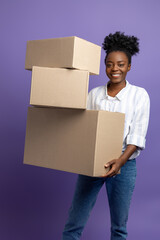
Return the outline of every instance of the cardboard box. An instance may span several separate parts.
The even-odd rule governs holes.
[[[33,66],[49,67],[64,68],[73,68],[81,70],[86,70],[93,74],[99,75],[100,58],[101,52],[101,47],[88,41],[82,39],[74,36],[74,37],[55,38],[51,39],[37,40],[27,41],[26,59],[25,64],[25,69],[31,70]]]
[[[58,68],[33,67],[32,74],[31,92],[30,99],[30,104],[33,105],[55,107],[77,108],[82,109],[86,109],[87,105],[88,88],[89,78],[89,71],[73,70]]]
[[[24,157],[24,163],[48,168],[71,172],[91,176],[100,176],[106,174],[106,169],[104,168],[104,164],[111,160],[120,156],[121,155],[123,138],[124,124],[124,114],[104,111],[68,109],[50,108],[45,108],[29,107],[28,112],[25,146]]]

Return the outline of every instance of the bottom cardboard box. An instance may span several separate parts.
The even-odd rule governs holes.
[[[104,111],[68,109],[58,108],[47,108],[29,107],[28,110],[25,146],[24,157],[24,163],[33,165],[70,172],[84,175],[100,177],[105,174],[107,170],[104,168],[104,164],[113,159],[119,157],[122,151],[122,147],[124,127],[124,121],[125,115],[121,113],[116,113]]]

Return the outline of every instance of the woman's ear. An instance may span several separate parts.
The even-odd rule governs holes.
[[[128,70],[129,72],[131,68],[131,64],[129,64],[128,66]]]

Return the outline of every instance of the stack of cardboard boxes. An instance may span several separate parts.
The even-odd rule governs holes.
[[[104,164],[121,154],[122,148],[124,121],[124,114],[104,111],[86,110],[87,104],[88,87],[89,79],[89,74],[99,74],[99,70],[101,49],[99,46],[77,37],[67,37],[62,38],[28,41],[27,45],[25,69],[32,70],[32,80],[31,87],[30,104],[34,106],[28,108],[26,135],[24,157],[24,163],[44,167],[65,171],[92,176],[102,176],[108,171],[104,168]]]

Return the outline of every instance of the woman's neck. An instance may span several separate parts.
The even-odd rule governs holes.
[[[108,82],[107,87],[107,92],[109,96],[114,97],[126,86],[126,81],[124,81],[120,83],[114,83]]]

